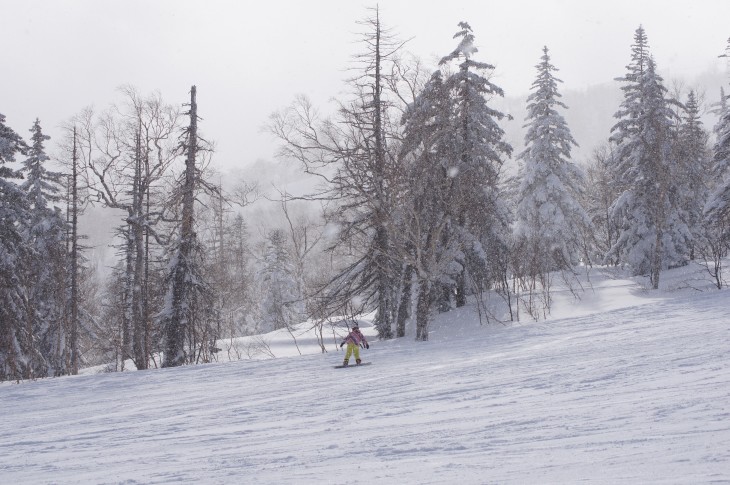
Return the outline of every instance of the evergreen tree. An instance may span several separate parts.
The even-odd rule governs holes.
[[[226,261],[228,262],[226,270],[230,284],[229,292],[231,297],[228,312],[230,320],[229,324],[232,337],[244,335],[248,330],[249,320],[253,313],[254,304],[252,282],[254,278],[249,263],[248,234],[246,222],[241,214],[236,214],[228,229],[228,241]]]
[[[704,209],[705,235],[705,243],[704,248],[708,260],[712,260],[714,264],[709,270],[714,277],[718,288],[723,286],[722,270],[723,262],[727,255],[730,237],[730,104],[723,88],[721,87],[720,99],[717,112],[719,119],[714,128],[716,140],[712,149],[711,166],[712,179],[710,184],[711,192]],[[728,67],[730,67],[730,38],[727,45],[726,53],[719,57],[728,57]]]
[[[721,96],[718,122],[714,129],[716,140],[712,150],[712,168],[711,172],[715,180],[719,181],[709,199],[705,208],[709,222],[717,224],[720,220],[730,218],[730,104],[728,100],[730,96],[726,96],[722,90]]]
[[[625,140],[638,136],[641,128],[639,119],[642,107],[641,100],[642,79],[648,66],[650,55],[647,36],[643,26],[639,26],[634,35],[634,43],[631,47],[632,54],[630,63],[627,67],[627,72],[625,76],[616,80],[625,84],[620,88],[624,93],[624,99],[619,110],[614,116],[619,120],[612,130],[610,141],[617,145],[616,160],[623,161],[629,158],[630,147],[621,143]]]
[[[50,205],[62,200],[63,174],[50,171],[45,167],[50,158],[45,154],[44,142],[51,138],[42,133],[40,122],[37,118],[31,130],[32,142],[21,170],[26,180],[21,186],[28,199],[29,207],[29,218],[25,236],[26,246],[34,255],[29,263],[27,288],[28,294],[28,317],[32,323],[28,326],[33,332],[33,339],[42,359],[36,363],[35,375],[62,375],[70,372],[70,351],[66,309],[68,298],[66,280],[67,265],[66,244],[66,224],[59,208]]]
[[[499,177],[503,159],[511,155],[512,147],[503,139],[504,132],[498,123],[506,115],[488,105],[487,97],[504,95],[503,90],[491,82],[484,74],[495,69],[492,65],[474,60],[473,55],[479,51],[474,44],[474,36],[468,22],[459,22],[460,29],[453,37],[461,40],[455,50],[440,60],[440,65],[446,67],[453,61],[459,62],[458,69],[443,82],[452,100],[451,122],[454,135],[454,157],[450,160],[448,172],[453,176],[455,194],[459,194],[457,204],[459,208],[454,220],[454,229],[460,238],[463,255],[460,262],[463,268],[456,277],[456,303],[458,307],[466,303],[466,270],[479,287],[488,287],[495,274],[494,263],[506,249],[508,237],[509,211],[500,194]]]
[[[688,227],[692,236],[690,244],[689,258],[694,260],[696,242],[702,237],[704,225],[703,209],[708,197],[709,174],[711,170],[709,151],[707,145],[709,137],[700,118],[700,108],[694,91],[689,91],[686,103],[682,108],[683,116],[677,134],[675,158],[677,163],[675,180],[677,205],[681,212],[681,217]]]
[[[725,95],[724,90],[721,90],[721,106],[719,114],[719,120],[715,128],[716,138],[716,143],[713,150],[713,161],[715,165],[715,169],[724,172],[730,167],[730,101],[730,95]]]
[[[198,166],[198,160],[201,143],[197,127],[198,120],[196,94],[196,86],[191,86],[190,123],[184,133],[185,169],[178,188],[180,200],[181,218],[178,236],[172,246],[166,281],[167,291],[164,308],[161,314],[161,319],[164,330],[164,367],[171,367],[208,360],[211,344],[212,334],[209,330],[211,312],[213,307],[212,297],[209,286],[202,275],[204,252],[195,230],[195,198],[202,185],[201,172]]]
[[[27,295],[23,287],[27,263],[30,258],[30,253],[24,245],[21,231],[27,219],[27,199],[20,188],[13,180],[21,177],[18,171],[7,165],[15,162],[17,153],[26,153],[27,146],[20,136],[5,124],[5,116],[0,113],[0,380],[25,378],[32,377],[32,368],[28,363],[32,360],[33,346],[32,333],[27,316]]]
[[[526,247],[525,258],[533,261],[527,272],[530,276],[555,270],[568,269],[578,262],[581,251],[581,238],[585,228],[590,226],[589,217],[578,200],[583,176],[581,171],[570,159],[572,146],[577,146],[563,117],[558,111],[557,107],[568,108],[561,100],[556,84],[563,81],[554,77],[553,72],[558,70],[551,64],[547,47],[543,47],[541,63],[537,65],[538,75],[532,86],[534,91],[528,98],[528,129],[525,137],[526,149],[517,157],[523,162],[521,166],[515,232],[517,239]]]
[[[288,328],[303,320],[303,304],[302,297],[299,293],[295,275],[286,246],[286,238],[283,230],[273,230],[268,235],[262,270],[261,293],[263,297],[261,304],[262,308],[262,316],[265,326],[264,331]]]
[[[453,164],[456,159],[451,100],[440,71],[436,71],[416,99],[406,110],[403,117],[404,139],[400,158],[405,167],[403,179],[403,203],[407,205],[401,225],[401,235],[396,246],[400,259],[406,264],[403,309],[410,307],[410,281],[414,274],[418,284],[416,316],[416,340],[428,340],[429,313],[432,300],[440,295],[433,296],[443,287],[450,289],[456,286],[455,276],[461,268],[456,258],[464,259],[459,237],[454,230],[454,221],[461,209],[455,188]],[[405,315],[399,321],[404,325]]]
[[[635,33],[635,43],[632,47],[632,61],[624,78],[618,78],[623,82],[624,100],[616,116],[619,120],[612,129],[611,141],[616,144],[614,161],[622,189],[622,193],[612,207],[612,217],[619,222],[620,232],[619,238],[609,252],[609,256],[616,254],[638,274],[649,274],[652,288],[658,288],[661,269],[680,264],[685,260],[690,239],[689,230],[681,218],[674,182],[676,175],[672,133],[675,115],[669,107],[663,80],[656,72],[655,62],[649,55],[645,32],[640,26]]]

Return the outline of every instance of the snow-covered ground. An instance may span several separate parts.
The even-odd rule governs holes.
[[[94,483],[413,484],[554,483],[730,483],[730,299],[727,291],[711,290],[705,283],[688,281],[692,275],[686,269],[663,275],[670,291],[648,292],[633,280],[608,278],[595,271],[579,302],[567,292],[557,292],[552,317],[545,321],[480,326],[471,306],[438,316],[428,343],[415,343],[411,337],[375,343],[362,354],[373,366],[334,370],[343,357],[329,336],[327,353],[321,354],[311,334],[298,334],[300,356],[287,332],[264,336],[265,347],[279,358],[235,361],[171,369],[79,376],[0,385],[0,483]]]

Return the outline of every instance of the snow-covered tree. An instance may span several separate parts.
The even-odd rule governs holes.
[[[730,97],[725,94],[725,90],[721,87],[717,112],[719,119],[714,128],[716,140],[712,149],[711,164],[711,177],[710,186],[711,192],[704,209],[705,235],[705,244],[703,248],[706,259],[712,261],[713,265],[708,268],[714,276],[718,288],[723,287],[722,270],[723,262],[728,253],[730,237]],[[728,67],[730,67],[730,40],[729,38],[725,54],[720,57],[728,57]]]
[[[254,329],[248,326],[259,320],[254,317],[258,308],[258,302],[254,295],[254,278],[249,262],[250,257],[249,238],[246,221],[240,213],[233,215],[229,208],[232,202],[245,206],[251,203],[245,196],[243,201],[240,196],[242,190],[247,192],[248,196],[255,198],[248,190],[254,190],[253,185],[242,184],[236,188],[233,194],[225,194],[220,183],[209,199],[200,205],[199,226],[208,254],[206,258],[205,277],[211,288],[215,301],[216,331],[220,338],[227,337],[232,339],[248,334]]]
[[[67,283],[66,224],[60,209],[51,205],[62,200],[63,174],[48,170],[46,163],[51,159],[46,155],[44,143],[51,138],[42,133],[41,122],[37,118],[31,130],[32,136],[28,154],[21,170],[26,180],[21,186],[28,199],[29,213],[25,235],[26,245],[33,255],[29,263],[27,276],[28,316],[31,322],[28,327],[33,333],[33,342],[44,361],[35,363],[34,375],[61,375],[71,372],[71,349],[69,343],[67,306],[68,300]]]
[[[589,227],[591,222],[579,199],[583,178],[582,172],[571,160],[571,146],[578,146],[558,108],[568,108],[559,98],[558,82],[563,82],[552,74],[558,70],[551,64],[548,49],[544,46],[541,61],[537,66],[538,75],[532,86],[533,92],[528,98],[527,133],[525,137],[526,148],[517,158],[522,161],[519,175],[520,181],[516,214],[515,235],[519,245],[524,246],[524,259],[528,261],[527,275],[531,276],[571,268],[582,256],[584,228]]]
[[[152,351],[152,311],[149,304],[149,265],[151,245],[165,243],[155,229],[162,216],[160,186],[179,154],[174,134],[178,127],[179,110],[164,103],[159,93],[143,97],[133,87],[122,87],[125,103],[120,106],[113,106],[97,115],[87,109],[75,120],[80,127],[80,154],[88,175],[88,191],[106,207],[123,211],[124,215],[118,233],[124,241],[122,253],[126,264],[124,301],[127,309],[122,315],[123,353],[140,369],[147,369]]]
[[[302,295],[298,292],[295,270],[288,252],[286,236],[283,230],[275,229],[268,234],[261,272],[261,312],[266,331],[287,328],[303,320],[304,312]]]
[[[612,207],[612,215],[618,222],[621,234],[608,255],[616,254],[638,274],[649,274],[651,286],[658,289],[661,269],[685,262],[691,236],[688,228],[682,219],[675,187],[676,167],[672,137],[675,115],[670,108],[662,78],[656,72],[655,62],[649,55],[647,38],[643,28],[639,26],[634,37],[635,42],[632,48],[632,61],[624,78],[617,79],[623,82],[624,100],[615,117],[619,120],[612,129],[611,141],[616,144],[614,161],[622,189],[622,193]]]
[[[440,66],[447,67],[454,61],[458,62],[458,70],[444,80],[444,87],[449,93],[452,101],[451,112],[452,128],[454,135],[454,157],[449,161],[448,172],[453,178],[454,190],[459,197],[454,201],[460,209],[454,218],[454,229],[458,234],[464,255],[460,262],[464,268],[456,277],[456,305],[460,306],[466,303],[466,290],[467,270],[471,280],[481,287],[488,287],[494,277],[494,263],[507,246],[509,218],[509,212],[500,193],[499,176],[504,159],[512,154],[512,146],[504,140],[504,132],[497,122],[507,115],[489,106],[488,98],[504,95],[503,90],[488,79],[487,74],[495,69],[492,65],[474,60],[473,56],[478,52],[470,25],[465,22],[459,22],[459,30],[453,37],[460,40],[453,52],[440,60]]]
[[[253,285],[254,278],[249,260],[249,237],[246,222],[241,214],[237,214],[229,224],[227,231],[228,239],[228,244],[226,248],[227,273],[230,286],[228,290],[230,294],[230,302],[228,312],[229,324],[231,331],[231,336],[242,336],[248,329],[248,323],[254,312]]]
[[[583,204],[591,220],[592,225],[586,236],[586,240],[590,241],[588,245],[589,251],[587,264],[602,263],[606,255],[617,239],[618,233],[616,222],[611,216],[611,208],[613,203],[618,197],[620,193],[616,179],[617,175],[613,170],[611,146],[607,143],[594,149],[586,168],[585,184],[582,197]],[[618,260],[614,258],[607,261],[608,264],[616,264]]]
[[[213,307],[212,296],[208,285],[203,276],[203,264],[204,252],[195,229],[195,206],[196,194],[202,187],[201,171],[198,162],[201,140],[198,134],[198,122],[196,92],[196,87],[192,85],[189,117],[191,122],[184,133],[185,169],[177,188],[181,217],[178,235],[171,248],[166,283],[167,290],[164,306],[160,316],[164,331],[164,367],[171,367],[208,360],[212,340],[215,336],[209,331],[210,319]]]
[[[711,224],[717,223],[722,219],[730,219],[730,101],[730,96],[726,96],[723,89],[721,97],[718,115],[719,119],[714,129],[716,140],[712,150],[712,176],[717,182],[715,189],[709,198],[705,210]]]
[[[455,190],[453,165],[456,157],[455,148],[455,135],[452,116],[452,103],[449,92],[444,85],[441,71],[436,71],[413,103],[409,105],[403,117],[404,135],[401,157],[404,166],[403,191],[404,214],[400,226],[401,234],[395,247],[401,261],[406,264],[407,284],[414,274],[418,284],[416,316],[416,340],[427,340],[430,308],[433,298],[433,293],[443,286],[450,289],[455,286],[455,277],[462,268],[457,259],[464,260],[458,233],[453,230],[455,217],[460,214],[459,195]],[[410,301],[404,301],[402,306],[410,306]],[[406,294],[409,300],[411,296],[409,290]]]
[[[397,298],[400,269],[389,256],[392,251],[391,231],[397,200],[392,181],[398,142],[397,124],[392,122],[392,104],[397,97],[392,92],[394,74],[397,70],[396,53],[400,46],[384,26],[377,8],[371,9],[373,15],[360,23],[366,28],[361,38],[363,53],[355,56],[354,78],[350,80],[352,95],[349,101],[339,103],[336,119],[320,120],[316,111],[307,100],[301,98],[285,112],[274,114],[271,130],[284,144],[281,151],[284,156],[300,161],[307,172],[323,178],[326,183],[324,190],[311,198],[331,201],[326,216],[332,227],[339,227],[338,238],[331,247],[333,253],[340,251],[346,255],[341,269],[319,292],[318,314],[340,315],[364,311],[376,311],[374,324],[381,339],[392,338],[394,316],[397,312]]]
[[[65,190],[66,220],[67,229],[66,244],[68,265],[66,270],[68,294],[66,329],[68,337],[68,346],[67,351],[69,372],[73,374],[78,373],[83,353],[94,361],[100,362],[102,353],[97,353],[95,340],[98,311],[96,292],[99,286],[93,277],[95,272],[84,255],[84,246],[79,242],[86,237],[79,231],[81,217],[88,200],[88,194],[83,161],[90,159],[90,145],[81,143],[83,139],[90,142],[90,123],[79,126],[81,121],[90,121],[90,117],[77,115],[63,125],[64,135],[57,143],[60,149],[58,161],[64,168],[67,174]],[[90,115],[92,110],[85,110],[83,114]],[[80,136],[79,131],[85,131],[86,137]]]
[[[703,210],[708,197],[708,186],[711,167],[711,159],[707,145],[709,137],[700,118],[700,109],[696,94],[692,89],[688,94],[686,102],[682,108],[683,115],[678,130],[674,157],[677,163],[675,179],[677,206],[681,212],[681,218],[687,225],[692,236],[690,243],[689,259],[694,259],[696,243],[701,239],[704,232],[704,219]]]
[[[30,254],[25,246],[21,230],[27,218],[28,203],[25,195],[13,179],[22,177],[12,166],[7,165],[16,162],[16,154],[26,152],[27,146],[20,136],[5,123],[5,116],[0,113],[0,380],[30,377],[32,369],[29,363],[33,352],[32,329],[28,327],[27,308],[27,294],[23,289],[24,278]]]
[[[365,252],[362,258],[343,272],[332,288],[348,287],[353,283],[359,287],[357,299],[367,306],[367,302],[375,303],[376,313],[374,324],[380,339],[392,338],[397,283],[396,270],[389,256],[391,244],[388,228],[395,197],[389,180],[393,162],[392,147],[387,146],[395,139],[388,129],[388,79],[398,45],[391,33],[383,25],[377,5],[372,11],[372,15],[360,23],[367,29],[360,35],[364,52],[354,57],[361,69],[353,81],[356,97],[351,103],[341,105],[340,113],[349,125],[347,129],[354,144],[347,157],[346,167],[338,173],[338,186],[355,188],[347,191],[353,196],[342,205],[336,217],[343,228],[343,240],[351,240],[357,234],[367,233],[369,238],[363,241]]]

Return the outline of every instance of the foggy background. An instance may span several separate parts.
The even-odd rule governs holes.
[[[90,104],[100,109],[120,98],[117,88],[128,83],[143,93],[159,91],[167,103],[184,104],[191,85],[196,84],[203,136],[215,142],[214,164],[224,180],[256,180],[273,195],[273,185],[295,191],[303,185],[299,168],[275,157],[276,141],[263,130],[271,113],[288,105],[297,94],[305,94],[324,112],[332,108],[331,98],[346,95],[344,81],[351,76],[352,56],[362,50],[356,34],[364,30],[356,23],[368,16],[371,3],[335,0],[295,1],[89,0],[1,0],[0,5],[0,31],[4,40],[0,108],[9,126],[25,137],[35,118],[40,117],[46,133],[53,137],[46,147],[52,155],[60,124]],[[479,60],[496,66],[492,80],[505,90],[505,100],[495,100],[494,105],[515,118],[501,123],[517,155],[523,148],[525,104],[543,45],[547,45],[563,84],[559,86],[569,110],[563,113],[579,146],[572,154],[579,163],[607,138],[621,99],[620,84],[612,79],[624,74],[635,29],[642,23],[646,30],[651,49],[670,92],[676,84],[704,93],[707,106],[719,99],[719,88],[726,80],[724,59],[720,59],[729,36],[730,1],[708,0],[689,3],[676,1],[632,1],[590,2],[574,0],[495,2],[471,1],[449,2],[388,0],[379,2],[382,22],[401,40],[409,40],[403,49],[421,58],[430,69],[457,44],[452,38],[459,21],[468,21],[475,32]],[[95,248],[91,257],[103,265],[113,251],[107,247],[118,218],[105,209],[94,207],[87,209],[83,231],[92,237],[87,243]],[[246,210],[253,237],[259,220],[269,221],[278,207],[262,200]],[[715,118],[706,117],[706,127],[711,128]]]

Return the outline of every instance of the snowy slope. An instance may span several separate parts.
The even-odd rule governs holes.
[[[343,358],[340,351],[266,360],[249,360],[171,369],[71,377],[0,386],[0,483],[241,483],[264,484],[302,483],[425,484],[538,483],[730,483],[730,301],[727,291],[645,292],[632,280],[597,280],[580,302],[557,296],[554,318],[546,322],[481,326],[468,308],[439,316],[428,343],[416,343],[410,338],[374,343],[364,356],[373,366],[340,370],[331,368]],[[317,347],[303,344],[305,354]]]

